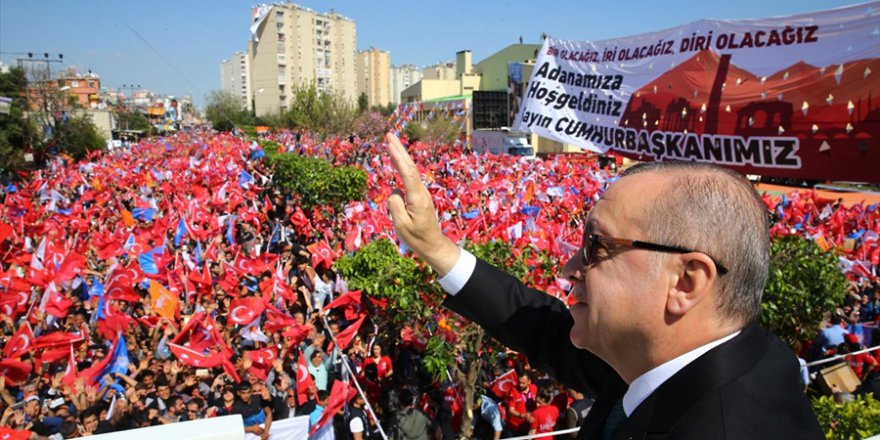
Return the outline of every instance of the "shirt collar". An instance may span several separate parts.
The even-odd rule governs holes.
[[[638,406],[652,393],[677,372],[710,350],[737,336],[742,331],[739,330],[731,334],[711,342],[679,356],[651,370],[636,378],[630,385],[623,397],[623,409],[628,418]]]

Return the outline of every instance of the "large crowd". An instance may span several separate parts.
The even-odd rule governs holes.
[[[471,409],[463,408],[462,387],[435,381],[420,362],[431,328],[414,322],[391,335],[372,322],[371,310],[379,305],[352,289],[333,270],[333,261],[377,239],[396,238],[384,202],[395,188],[393,171],[379,142],[354,138],[315,139],[307,133],[283,132],[265,136],[286,152],[364,168],[368,177],[368,195],[337,212],[327,205],[305,210],[292,195],[275,190],[262,146],[244,135],[194,131],[146,141],[74,162],[63,156],[0,189],[0,316],[2,356],[0,363],[0,433],[15,438],[69,438],[238,413],[248,432],[266,439],[274,421],[308,414],[313,432],[330,431],[347,438],[375,438],[380,427],[399,438],[457,438],[464,411],[473,411],[475,439],[540,433],[579,426],[591,407],[591,396],[561,387],[515,352],[500,352],[482,366],[479,395]],[[579,247],[584,213],[616,175],[587,157],[562,155],[538,160],[469,154],[459,145],[411,144],[410,149],[435,199],[444,233],[455,240],[505,240],[515,248],[535,248],[560,262]],[[872,340],[880,314],[876,269],[880,264],[880,211],[877,206],[847,205],[809,193],[764,198],[774,218],[773,235],[799,235],[840,251],[841,267],[852,281],[851,295],[838,310],[829,311],[829,324],[801,355],[809,360],[855,351]],[[526,276],[529,283],[566,301],[568,283],[535,264]],[[866,383],[877,378],[877,352],[846,358]],[[352,387],[353,378],[364,391],[363,396]]]

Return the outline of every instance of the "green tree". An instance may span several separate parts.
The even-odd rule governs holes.
[[[447,145],[453,143],[461,134],[461,128],[456,122],[450,119],[442,117],[438,115],[427,122],[424,133],[423,140],[429,142],[436,143],[440,145]]]
[[[813,407],[820,425],[825,433],[827,439],[834,440],[858,440],[865,439],[880,433],[880,402],[869,395],[857,396],[855,400],[850,402],[837,402],[833,396],[823,396],[812,400]]]
[[[25,165],[24,152],[28,150],[40,154],[42,146],[39,133],[35,124],[26,115],[27,104],[24,92],[27,88],[27,78],[24,71],[16,67],[4,73],[0,73],[0,96],[12,99],[8,113],[0,113],[0,172],[6,172],[18,169]]]
[[[95,125],[89,117],[85,115],[74,116],[57,126],[53,135],[53,142],[58,148],[60,152],[65,152],[77,160],[85,157],[88,153],[106,148],[106,140],[100,133]]]
[[[282,115],[283,124],[290,128],[304,128],[323,136],[336,135],[344,135],[352,132],[354,122],[357,112],[350,101],[341,96],[319,91],[315,84],[302,84],[293,88],[291,101],[287,112]]]
[[[414,120],[409,122],[404,128],[404,133],[410,142],[421,141],[424,139],[425,133],[425,129],[423,125],[419,122]]]
[[[366,112],[369,106],[368,99],[368,97],[366,93],[362,92],[358,97],[357,106],[358,113],[362,113]]]
[[[768,283],[764,292],[761,307],[761,324],[793,347],[796,342],[815,338],[820,326],[825,312],[841,304],[846,294],[847,280],[838,266],[838,259],[833,253],[822,251],[813,241],[793,236],[775,238],[772,243]]]
[[[126,111],[124,112],[119,112],[118,115],[117,126],[126,130],[136,130],[143,131],[147,134],[153,134],[154,128],[147,118],[139,112]]]
[[[443,295],[434,281],[435,275],[423,263],[400,254],[396,245],[387,240],[380,240],[368,244],[353,254],[339,259],[334,266],[346,280],[350,288],[362,290],[368,296],[386,299],[389,303],[388,307],[379,309],[372,315],[380,329],[395,338],[403,323],[436,325],[437,331],[428,339],[422,365],[437,381],[444,381],[450,375],[454,381],[463,385],[465,409],[470,407],[479,391],[479,373],[483,362],[489,360],[491,353],[501,351],[501,345],[487,337],[483,329],[450,312],[441,306]],[[525,264],[527,253],[518,253],[507,243],[499,241],[482,243],[466,243],[465,247],[475,255],[521,279],[529,273],[529,267]],[[472,415],[465,413],[462,424],[464,437],[469,437]]]
[[[243,110],[239,98],[230,92],[214,90],[208,93],[207,97],[206,112],[206,117],[211,123],[214,128],[219,131],[230,131],[240,125],[244,125],[247,120],[249,115],[247,111]]]
[[[322,159],[302,157],[298,155],[273,152],[267,148],[267,158],[273,170],[273,185],[297,196],[302,206],[307,210],[320,205],[331,205],[338,210],[349,201],[362,199],[366,191],[367,177],[366,172],[361,169],[353,167],[334,167],[328,162]]]

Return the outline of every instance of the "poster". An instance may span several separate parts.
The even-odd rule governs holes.
[[[806,179],[880,182],[880,2],[875,1],[826,11],[783,17],[742,20],[702,20],[655,32],[595,42],[546,39],[534,67],[516,122],[517,129],[531,130],[545,137],[598,152],[614,151],[639,160],[675,160],[711,162],[749,174]]]

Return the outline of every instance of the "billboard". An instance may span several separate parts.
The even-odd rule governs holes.
[[[614,151],[639,160],[674,160],[711,162],[750,174],[808,179],[880,182],[880,2],[873,2],[796,16],[743,20],[703,20],[652,33],[595,42],[546,38],[525,93],[515,127],[598,152]]]

